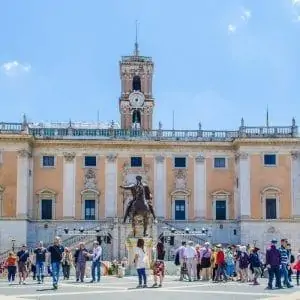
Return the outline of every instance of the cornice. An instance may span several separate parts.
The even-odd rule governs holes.
[[[1,134],[0,132],[0,141],[11,142],[21,141],[24,142],[24,141],[31,142],[31,144],[34,140],[33,136],[26,134]]]
[[[235,139],[232,143],[233,146],[238,147],[236,146],[253,145],[259,145],[263,146],[274,145],[288,145],[286,144],[293,145],[300,145],[300,138],[259,138],[255,139],[251,138],[252,139]]]

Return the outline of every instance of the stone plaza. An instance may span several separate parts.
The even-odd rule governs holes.
[[[205,300],[218,299],[228,300],[239,299],[247,300],[258,299],[275,299],[293,300],[300,299],[300,288],[277,290],[266,290],[266,279],[261,279],[261,286],[253,286],[247,283],[242,284],[237,282],[218,283],[204,282],[180,282],[177,277],[167,276],[162,288],[156,288],[136,289],[137,281],[137,277],[132,276],[119,279],[114,277],[103,277],[100,284],[83,283],[79,284],[75,282],[74,278],[68,281],[61,281],[59,289],[54,291],[52,288],[51,281],[47,279],[45,285],[38,285],[34,282],[29,281],[27,285],[18,285],[8,286],[8,282],[0,281],[0,300],[27,299],[38,300],[69,300],[74,299],[79,300],[87,298],[91,300],[98,299],[102,296],[111,300],[116,300],[121,298],[123,300],[133,300],[142,298],[145,300],[149,300],[154,298],[158,300],[167,299],[179,300],[187,297],[191,300],[195,300],[205,296]],[[152,277],[148,285],[151,286],[152,282]]]

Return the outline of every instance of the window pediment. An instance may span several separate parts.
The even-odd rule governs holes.
[[[269,186],[265,187],[265,188],[261,190],[261,194],[264,195],[276,195],[281,194],[281,190],[277,187],[273,186]]]
[[[92,194],[100,195],[100,192],[98,190],[94,189],[85,189],[81,191],[81,195]]]
[[[213,198],[221,198],[219,197],[225,198],[223,197],[230,198],[228,197],[232,194],[231,193],[225,190],[218,190],[216,191],[211,194]]]
[[[173,197],[178,196],[190,196],[190,194],[191,194],[189,190],[185,189],[174,189],[176,190],[172,191],[170,195]]]
[[[57,194],[54,190],[47,188],[43,188],[45,189],[42,189],[36,192],[37,195],[41,196],[42,195],[46,195],[44,194],[55,196]]]

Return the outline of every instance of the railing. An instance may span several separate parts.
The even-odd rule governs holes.
[[[44,127],[38,127],[32,124],[28,124],[26,128],[23,132],[27,132],[37,139],[52,139],[95,140],[135,140],[170,141],[220,141],[229,142],[236,139],[251,138],[291,138],[298,137],[298,126],[267,127],[240,127],[239,130],[234,131],[222,130],[164,130],[160,129],[156,130],[139,130],[131,129],[131,130],[112,128],[105,128],[105,129],[94,127],[79,128],[70,124],[69,128],[63,127],[57,127],[56,123],[52,125],[48,125]],[[21,133],[24,127],[21,123],[0,123],[0,134],[11,133]]]
[[[122,62],[128,62],[126,61],[130,62],[134,61],[141,62],[152,62],[152,58],[147,56],[131,55],[133,56],[122,56]]]
[[[21,133],[22,129],[22,123],[8,123],[0,122],[0,133],[13,134],[17,133],[15,134]]]

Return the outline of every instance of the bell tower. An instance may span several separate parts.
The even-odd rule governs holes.
[[[152,130],[152,121],[154,104],[154,100],[152,94],[152,82],[154,65],[151,57],[140,56],[137,38],[137,30],[136,33],[136,40],[133,54],[129,56],[123,56],[120,62],[121,96],[119,100],[119,106],[121,121],[121,128],[123,129]]]

